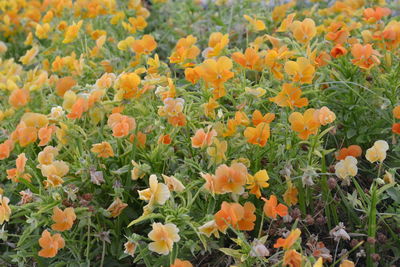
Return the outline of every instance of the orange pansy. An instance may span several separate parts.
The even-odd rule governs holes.
[[[52,220],[56,223],[51,225],[52,230],[61,231],[59,232],[65,231],[71,229],[73,224],[76,219],[76,216],[73,208],[71,207],[67,208],[63,211],[59,208],[58,207],[54,207],[53,209],[53,213]]]
[[[229,203],[224,201],[221,206],[221,209],[214,215],[214,219],[219,231],[225,232],[228,227],[231,226],[235,229],[240,230],[254,230],[254,221],[256,220],[256,216],[254,215],[255,207],[251,202],[246,202],[244,207],[237,203]]]
[[[250,47],[246,49],[244,54],[240,52],[236,52],[232,54],[232,59],[237,63],[243,67],[252,70],[261,70],[260,65],[260,57],[255,49]]]
[[[351,51],[352,54],[354,58],[352,61],[353,64],[358,66],[363,69],[369,69],[376,65],[379,65],[380,63],[379,57],[381,56],[378,51],[373,49],[371,44],[362,45],[358,43],[357,43],[352,46]]]
[[[351,145],[347,148],[343,148],[339,150],[341,151],[336,152],[335,156],[337,160],[343,160],[348,156],[352,156],[356,158],[361,156],[362,152],[362,150],[360,146],[356,145]]]
[[[273,113],[268,113],[264,115],[262,115],[262,114],[259,110],[255,110],[252,115],[252,122],[254,126],[258,126],[261,123],[266,123],[268,124],[272,122],[275,118],[275,114]]]
[[[278,93],[278,95],[274,97],[269,98],[269,100],[275,103],[279,106],[284,107],[289,107],[293,110],[295,106],[296,107],[300,108],[308,105],[308,99],[304,97],[302,99],[301,96],[302,92],[300,88],[295,86],[292,84],[285,83],[282,87],[282,91]]]
[[[316,110],[314,109],[307,109],[304,114],[302,114],[298,112],[293,112],[289,117],[289,121],[291,124],[291,128],[296,132],[297,132],[300,139],[304,140],[308,139],[309,135],[314,134],[316,134],[320,126],[320,123],[316,120],[315,115]]]
[[[114,155],[113,149],[111,145],[107,142],[101,142],[103,143],[94,144],[92,145],[91,152],[96,153],[98,157],[108,158],[109,157],[113,157]]]
[[[288,207],[282,204],[278,204],[277,198],[275,195],[271,195],[269,200],[264,198],[262,198],[265,202],[263,209],[265,215],[272,219],[276,219],[278,215],[282,217],[287,215],[288,213]]]
[[[268,123],[262,122],[255,127],[247,127],[244,132],[244,136],[247,138],[247,142],[258,145],[263,148],[266,144],[266,143],[270,136],[270,127]]]
[[[61,236],[60,234],[54,234],[53,236],[46,230],[44,230],[40,239],[39,240],[39,244],[42,249],[38,252],[39,256],[47,258],[51,258],[55,256],[58,252],[58,250],[64,248],[65,244],[64,240]]]
[[[247,168],[244,164],[240,163],[234,163],[229,167],[224,164],[219,166],[216,170],[214,180],[215,188],[216,192],[221,193],[232,193],[241,194],[244,190],[243,186],[246,184],[248,172],[247,173]]]
[[[210,130],[210,127],[206,132],[202,129],[197,130],[194,136],[192,137],[191,138],[192,143],[192,147],[197,148],[204,148],[211,145],[213,137],[217,136],[217,132],[214,129]]]
[[[312,82],[315,72],[315,68],[310,62],[310,60],[304,57],[300,57],[295,61],[287,61],[285,64],[285,72],[289,75],[290,75],[293,81],[302,83],[309,84]]]
[[[289,235],[285,238],[279,238],[275,244],[274,243],[274,248],[279,248],[281,247],[286,250],[291,248],[295,243],[298,239],[300,237],[301,233],[300,229],[296,228],[296,229],[291,231]]]

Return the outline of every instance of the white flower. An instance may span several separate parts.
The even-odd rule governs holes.
[[[51,109],[50,118],[50,119],[55,120],[57,120],[62,117],[65,113],[65,112],[61,106],[56,106],[58,107],[54,107]]]
[[[382,162],[385,160],[386,156],[386,152],[389,148],[389,146],[387,142],[383,140],[379,140],[375,142],[373,146],[366,151],[366,158],[369,162],[373,163],[377,161]]]
[[[344,160],[339,161],[335,166],[335,172],[336,176],[344,180],[350,177],[352,177],[356,176],[358,171],[357,164],[357,160],[355,157],[351,156],[347,156]]]

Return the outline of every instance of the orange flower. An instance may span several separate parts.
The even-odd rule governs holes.
[[[292,205],[296,205],[298,202],[298,191],[296,187],[295,187],[289,180],[287,189],[285,192],[283,196],[283,198],[286,204],[290,206]]]
[[[285,70],[288,75],[292,76],[292,80],[295,82],[306,83],[304,84],[309,84],[312,82],[315,72],[315,67],[311,64],[309,59],[303,57],[299,57],[296,61],[287,61],[285,64]]]
[[[346,42],[350,34],[349,33],[345,26],[347,26],[342,22],[335,22],[331,24],[328,29],[330,31],[326,34],[325,38],[335,43],[336,44],[342,44]]]
[[[188,261],[184,261],[177,258],[172,265],[169,266],[172,267],[193,267],[193,265]]]
[[[227,80],[231,79],[235,74],[229,70],[232,68],[232,62],[228,57],[222,56],[218,60],[210,59],[205,60],[199,67],[198,71],[200,75],[207,83],[211,84],[214,88],[213,94],[215,99],[217,99],[226,95],[225,89],[224,88],[224,84]]]
[[[200,79],[200,75],[198,71],[199,67],[194,67],[196,68],[186,68],[184,74],[185,72],[185,77],[187,81],[191,82],[193,84],[198,83],[196,82]]]
[[[229,41],[229,34],[227,34],[223,35],[222,33],[218,32],[214,32],[210,35],[208,45],[209,47],[203,52],[207,58],[215,57],[219,56],[223,49],[228,45]]]
[[[120,198],[117,197],[111,204],[108,208],[107,210],[111,215],[111,217],[115,218],[119,216],[124,209],[129,205],[127,204],[122,202]]]
[[[78,98],[72,106],[71,108],[71,112],[67,115],[67,118],[72,119],[79,119],[82,117],[83,113],[87,111],[89,107],[88,105],[88,101],[86,99],[82,98]]]
[[[266,123],[268,124],[272,122],[275,118],[275,114],[273,113],[268,113],[263,116],[262,114],[259,110],[255,110],[252,115],[252,122],[254,126],[258,126],[261,123]]]
[[[78,34],[83,22],[81,19],[78,23],[74,23],[66,29],[64,38],[63,43],[65,44],[73,42],[78,36]]]
[[[320,123],[316,120],[315,115],[315,109],[309,109],[305,111],[304,115],[298,112],[293,112],[289,117],[289,121],[291,124],[291,128],[296,132],[297,132],[300,139],[304,140],[308,139],[309,135],[314,134],[316,134],[320,126]]]
[[[30,177],[32,177],[28,174],[24,173],[27,160],[25,153],[20,153],[22,154],[19,154],[16,160],[16,168],[7,170],[7,178],[10,179],[15,182],[19,182],[18,178],[23,178],[28,181],[30,182]]]
[[[291,231],[287,238],[279,238],[275,244],[274,243],[274,248],[279,248],[281,247],[286,250],[290,249],[295,243],[298,239],[300,237],[301,233],[300,229],[296,228],[296,229]]]
[[[254,214],[255,210],[255,206],[250,202],[246,202],[244,207],[237,203],[229,203],[224,201],[221,206],[221,209],[214,215],[214,219],[219,231],[225,232],[229,225],[238,230],[243,230],[250,231],[254,229],[254,224],[256,217]]]
[[[92,152],[97,154],[98,157],[101,157],[106,158],[115,156],[111,145],[107,142],[101,142],[103,143],[93,144],[91,150]]]
[[[250,122],[249,119],[244,111],[238,111],[236,112],[235,113],[235,117],[234,119],[237,125],[240,125],[245,126],[249,125]]]
[[[19,146],[24,147],[36,141],[37,139],[37,131],[35,127],[28,127],[22,120],[17,126],[15,130],[11,135],[11,139],[15,142],[16,141],[21,145]]]
[[[13,148],[13,144],[12,140],[7,140],[0,144],[0,160],[2,160],[8,158],[10,156],[10,152],[11,152]]]
[[[207,117],[209,117],[215,119],[216,114],[215,113],[215,109],[219,107],[219,103],[213,98],[210,98],[208,102],[203,104],[202,105],[204,111],[204,115]]]
[[[197,42],[197,38],[191,35],[190,35],[185,38],[181,38],[177,43],[172,54],[169,59],[171,63],[176,63],[181,64],[188,63],[184,65],[193,65],[193,64],[187,61],[193,60],[199,55],[200,51],[200,49],[194,44]]]
[[[346,51],[348,50],[341,45],[342,44],[339,44],[335,45],[335,47],[333,47],[330,53],[330,55],[334,58],[336,58],[346,55],[348,51]]]
[[[64,182],[62,178],[64,176],[69,172],[69,166],[63,161],[59,161],[57,160],[48,165],[41,165],[40,168],[43,176],[47,178],[44,182],[45,188],[61,186]]]
[[[251,27],[251,29],[255,31],[256,32],[261,31],[267,28],[262,20],[258,20],[247,15],[244,15],[244,17],[249,23]]]
[[[61,236],[60,234],[54,234],[53,236],[46,230],[44,230],[40,239],[39,240],[39,244],[42,249],[39,251],[38,255],[42,257],[49,258],[55,257],[58,252],[58,250],[64,248],[65,244],[64,240]]]
[[[158,140],[158,144],[163,144],[167,145],[171,144],[172,139],[171,138],[169,134],[165,134],[160,135],[160,136]]]
[[[174,224],[168,223],[164,225],[160,223],[153,223],[152,227],[152,231],[147,235],[153,242],[150,243],[148,247],[150,251],[153,251],[160,254],[167,255],[172,251],[174,242],[178,242],[180,240],[180,236],[178,235],[179,231],[178,227]]]
[[[39,146],[44,146],[48,144],[51,141],[52,135],[56,130],[56,126],[52,125],[51,126],[47,126],[40,128],[38,132],[38,136],[40,141],[38,145]]]
[[[269,100],[275,103],[279,106],[283,107],[287,107],[287,106],[293,109],[296,107],[300,108],[308,105],[308,99],[304,97],[302,99],[301,96],[302,92],[300,88],[298,87],[293,86],[295,85],[285,83],[282,87],[282,91],[278,93],[278,95],[274,97],[269,98]]]
[[[57,80],[56,85],[56,93],[61,97],[63,97],[65,93],[66,92],[76,85],[77,83],[73,77],[71,76],[67,76]]]
[[[320,124],[324,126],[328,124],[333,122],[336,118],[336,117],[335,113],[331,111],[328,107],[324,106],[323,107],[315,111],[315,120],[319,122]]]
[[[252,70],[256,70],[260,71],[261,70],[260,63],[260,58],[256,50],[255,49],[250,47],[246,49],[244,54],[240,52],[236,52],[232,54],[232,59],[237,63],[243,67]]]
[[[376,65],[380,65],[380,61],[378,57],[381,56],[378,51],[377,51],[373,49],[371,44],[362,45],[358,43],[357,43],[352,46],[351,52],[354,58],[352,61],[354,65],[356,65],[363,69],[369,69]]]
[[[145,147],[147,138],[147,135],[140,131],[139,132],[138,130],[137,135],[131,134],[129,138],[129,140],[132,144],[133,143],[135,142],[135,138],[137,140],[136,145],[139,147]]]
[[[362,150],[360,146],[356,145],[352,145],[347,148],[343,148],[338,152],[336,152],[335,156],[337,160],[343,160],[348,156],[352,156],[356,158],[361,156],[362,152]]]
[[[391,14],[391,10],[388,8],[376,7],[375,9],[371,8],[369,8],[365,9],[363,14],[365,19],[368,23],[374,23],[377,21],[381,20],[382,18]]]
[[[288,213],[288,207],[282,204],[278,204],[277,198],[275,195],[271,195],[269,200],[262,198],[265,202],[263,209],[264,212],[266,216],[270,217],[272,219],[276,219],[278,215],[282,217],[287,215]]]
[[[135,119],[119,113],[114,113],[109,116],[107,125],[112,128],[114,137],[121,138],[126,136],[132,131],[136,128],[136,123]]]
[[[9,204],[9,200],[7,197],[3,196],[0,193],[0,225],[1,225],[6,221],[8,222],[10,218],[11,214],[11,210],[8,204]]]
[[[192,143],[192,147],[197,148],[204,148],[211,145],[213,137],[217,136],[217,132],[214,129],[212,130],[211,131],[210,128],[207,130],[207,134],[204,130],[205,129],[198,129],[193,137],[191,137]]]
[[[20,108],[27,105],[29,101],[30,97],[29,91],[24,89],[16,89],[15,91],[14,89],[9,97],[9,104],[13,106],[15,108]]]
[[[52,219],[55,223],[56,224],[52,224],[51,228],[54,230],[62,232],[63,231],[69,230],[71,229],[73,224],[76,219],[76,216],[73,208],[69,207],[70,208],[67,208],[63,211],[57,207],[53,207],[53,214]]]
[[[219,166],[216,170],[214,180],[215,188],[218,193],[234,193],[239,194],[243,193],[244,189],[243,187],[246,183],[247,179],[247,168],[244,164],[240,163],[234,163],[229,167],[224,164]]]
[[[400,123],[394,123],[392,126],[392,132],[398,134],[400,134]]]
[[[302,255],[295,250],[293,249],[285,252],[283,260],[283,266],[296,267],[301,267],[302,259]]]
[[[399,105],[394,108],[392,114],[393,112],[393,117],[397,119],[400,119],[400,105]]]
[[[317,31],[315,26],[315,22],[311,19],[307,18],[302,21],[295,21],[291,24],[290,29],[293,33],[293,37],[299,42],[303,44],[306,44],[316,35]]]
[[[253,127],[247,127],[244,132],[244,136],[247,138],[247,142],[258,145],[263,148],[266,144],[266,143],[270,136],[270,125],[264,122],[260,122],[255,128]]]
[[[129,241],[127,241],[124,245],[124,253],[125,253],[133,257],[134,257],[135,252],[138,245],[137,243]]]
[[[157,48],[157,44],[153,36],[149,35],[145,35],[139,40],[134,40],[131,45],[132,50],[139,56],[143,54],[149,54],[154,50]]]

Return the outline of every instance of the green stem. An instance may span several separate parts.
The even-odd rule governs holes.
[[[377,210],[376,208],[378,200],[377,191],[377,186],[375,182],[374,181],[372,186],[371,193],[371,203],[369,208],[368,217],[368,236],[372,238],[375,238],[376,234],[377,224],[376,222]],[[373,265],[372,254],[376,253],[375,252],[375,244],[369,242],[368,246],[367,261],[367,265],[368,267],[372,267]]]

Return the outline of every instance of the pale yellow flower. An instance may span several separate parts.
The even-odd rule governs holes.
[[[174,242],[178,242],[180,240],[180,236],[178,234],[179,230],[175,224],[169,223],[164,225],[161,223],[153,223],[152,228],[154,229],[147,236],[154,242],[150,243],[148,247],[150,251],[165,255],[169,254],[172,251]]]
[[[347,179],[347,178],[356,176],[358,171],[357,164],[357,159],[352,156],[348,156],[343,160],[339,161],[335,166],[335,175],[342,179]]]
[[[386,156],[386,152],[389,148],[389,146],[387,142],[383,140],[379,140],[375,142],[373,146],[366,151],[366,158],[369,162],[373,163],[377,161],[382,162],[385,160]]]

